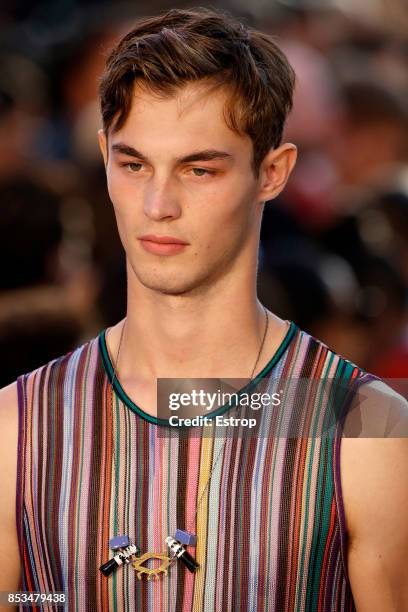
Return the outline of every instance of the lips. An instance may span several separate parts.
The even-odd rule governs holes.
[[[184,245],[189,244],[175,237],[169,236],[144,235],[140,239],[140,240],[157,243],[162,244],[179,244]]]
[[[139,238],[141,243],[141,244],[145,251],[151,254],[158,255],[175,255],[182,252],[189,244],[175,237],[167,236],[146,235]]]

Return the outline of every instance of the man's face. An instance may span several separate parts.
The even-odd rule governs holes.
[[[108,143],[100,132],[101,145],[105,158],[109,193],[114,207],[120,236],[127,256],[128,267],[143,286],[165,294],[197,293],[246,263],[256,261],[262,203],[257,201],[259,186],[251,168],[253,145],[249,137],[237,135],[227,127],[222,113],[227,93],[219,89],[210,93],[203,85],[194,83],[186,85],[175,97],[160,99],[136,86],[131,111],[124,125],[117,133],[109,132]],[[184,246],[158,245],[148,240],[143,240],[143,236],[175,238],[184,242]],[[205,158],[205,151],[214,153],[214,159]],[[199,154],[193,159],[184,159],[195,154]]]

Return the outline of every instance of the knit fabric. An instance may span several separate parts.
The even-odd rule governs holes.
[[[327,420],[334,400],[331,394],[316,393],[313,381],[341,380],[343,410],[356,389],[371,376],[292,323],[282,343],[258,377],[270,394],[296,380],[308,380],[306,386],[292,386],[277,409],[263,408],[259,412],[261,433],[256,436],[228,436],[196,515],[197,503],[225,437],[205,435],[164,435],[170,427],[145,413],[127,395],[117,379],[111,385],[113,370],[105,339],[105,331],[72,352],[18,378],[19,420],[17,502],[18,537],[22,562],[22,591],[65,592],[68,612],[134,611],[153,612],[224,612],[355,611],[346,565],[346,532],[339,468],[342,420],[340,411],[332,424]],[[197,546],[187,548],[200,565],[193,575],[178,560],[157,580],[139,579],[132,565],[121,566],[108,578],[98,568],[113,556],[108,539],[119,534],[128,534],[141,552],[166,552],[165,537],[190,526],[197,537]],[[296,420],[297,436],[292,436],[280,417],[284,413]],[[44,610],[62,610],[50,604],[43,606]]]

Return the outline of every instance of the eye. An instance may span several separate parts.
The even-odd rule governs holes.
[[[197,172],[202,173],[204,174],[197,174],[194,176],[202,177],[200,176],[209,175],[215,175],[216,173],[215,171],[207,170],[209,169],[197,168],[192,168],[193,172]]]
[[[133,162],[126,162],[122,164],[120,164],[131,172],[134,173],[139,171],[140,167],[142,164],[141,163]]]

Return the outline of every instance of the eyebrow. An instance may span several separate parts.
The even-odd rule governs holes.
[[[201,161],[207,161],[223,159],[233,160],[233,156],[227,152],[211,149],[207,149],[200,151],[195,151],[184,157],[176,159],[177,163],[185,163]],[[112,145],[112,151],[134,157],[146,162],[150,161],[145,156],[134,148],[124,143],[116,143]]]

